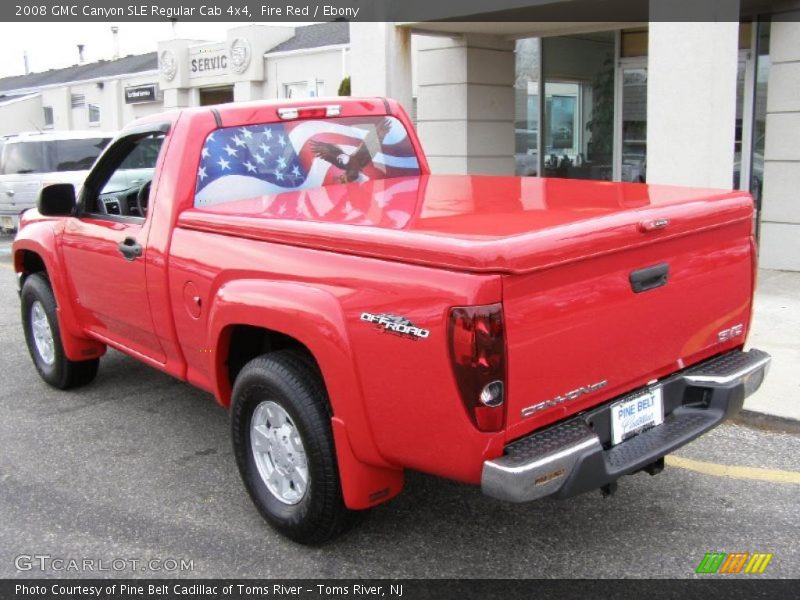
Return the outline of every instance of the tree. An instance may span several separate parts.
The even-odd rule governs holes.
[[[350,76],[346,76],[341,82],[338,89],[338,96],[351,96],[351,81]]]
[[[597,72],[593,81],[593,102],[592,119],[586,123],[586,128],[591,134],[591,147],[590,160],[597,161],[610,160],[613,146],[614,124],[614,62],[611,56],[604,61],[602,70]]]

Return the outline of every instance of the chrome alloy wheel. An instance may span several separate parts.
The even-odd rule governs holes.
[[[287,412],[278,404],[272,401],[263,401],[255,408],[250,425],[250,436],[251,448],[259,474],[270,492],[280,501],[289,505],[297,504],[302,500],[308,487],[309,473],[305,450],[298,429]]]
[[[55,344],[52,331],[44,308],[40,301],[37,300],[32,303],[30,311],[30,322],[35,346],[38,354],[42,361],[47,365],[52,365],[55,361]]]

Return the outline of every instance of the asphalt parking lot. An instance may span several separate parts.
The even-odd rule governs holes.
[[[261,520],[240,483],[229,443],[227,414],[207,395],[113,351],[104,358],[96,382],[75,392],[55,392],[38,379],[28,357],[19,323],[18,304],[8,252],[9,238],[0,239],[0,439],[0,577],[75,576],[79,573],[17,569],[20,554],[80,559],[165,558],[192,560],[193,571],[103,573],[123,576],[270,577],[691,577],[706,552],[765,552],[775,554],[763,577],[800,577],[800,430],[792,426],[726,424],[677,453],[679,464],[654,477],[642,473],[623,479],[616,494],[608,499],[595,492],[565,501],[543,501],[528,505],[509,505],[483,497],[478,489],[410,472],[405,492],[391,503],[373,510],[361,526],[340,540],[320,548],[304,548],[279,537]]]

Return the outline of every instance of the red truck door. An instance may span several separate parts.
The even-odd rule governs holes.
[[[147,209],[151,181],[165,134],[159,132],[134,134],[117,140],[101,158],[87,180],[79,198],[77,215],[67,219],[62,237],[63,258],[67,274],[72,284],[76,306],[88,330],[110,342],[161,363],[167,360],[154,328],[146,281],[145,249],[149,227]],[[143,182],[134,184],[124,173],[136,168]],[[149,176],[142,176],[142,164],[150,165]]]

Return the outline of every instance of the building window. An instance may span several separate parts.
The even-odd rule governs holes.
[[[540,60],[540,38],[527,38],[516,41],[516,68],[514,92],[515,96],[515,171],[518,176],[536,176],[539,172],[538,143],[539,115],[539,78],[541,69]]]
[[[46,127],[53,127],[54,123],[53,107],[48,106],[43,107],[44,125]]]
[[[90,124],[98,124],[100,121],[100,109],[99,105],[95,104],[88,104],[88,120]]]
[[[86,99],[84,94],[71,94],[71,108],[80,108],[86,106]]]
[[[515,105],[515,170],[517,175],[609,180],[613,177],[613,157],[615,90],[615,34],[611,32],[597,32],[590,34],[516,40]]]
[[[754,117],[752,141],[752,158],[750,191],[756,199],[757,205],[760,210],[761,205],[764,176],[764,161],[766,126],[767,87],[771,63],[769,50],[771,25],[769,21],[758,24],[755,92],[754,107]]]
[[[628,182],[646,182],[647,134],[647,91],[648,71],[646,62],[642,60],[627,60],[621,65],[619,73],[622,79],[620,116],[621,120],[620,163],[619,179]]]
[[[284,84],[284,97],[289,99],[294,98],[300,98],[308,96],[308,82],[299,82],[297,83],[292,83]]]
[[[311,80],[309,81],[297,82],[284,84],[284,98],[300,98],[324,96],[324,80]]]

